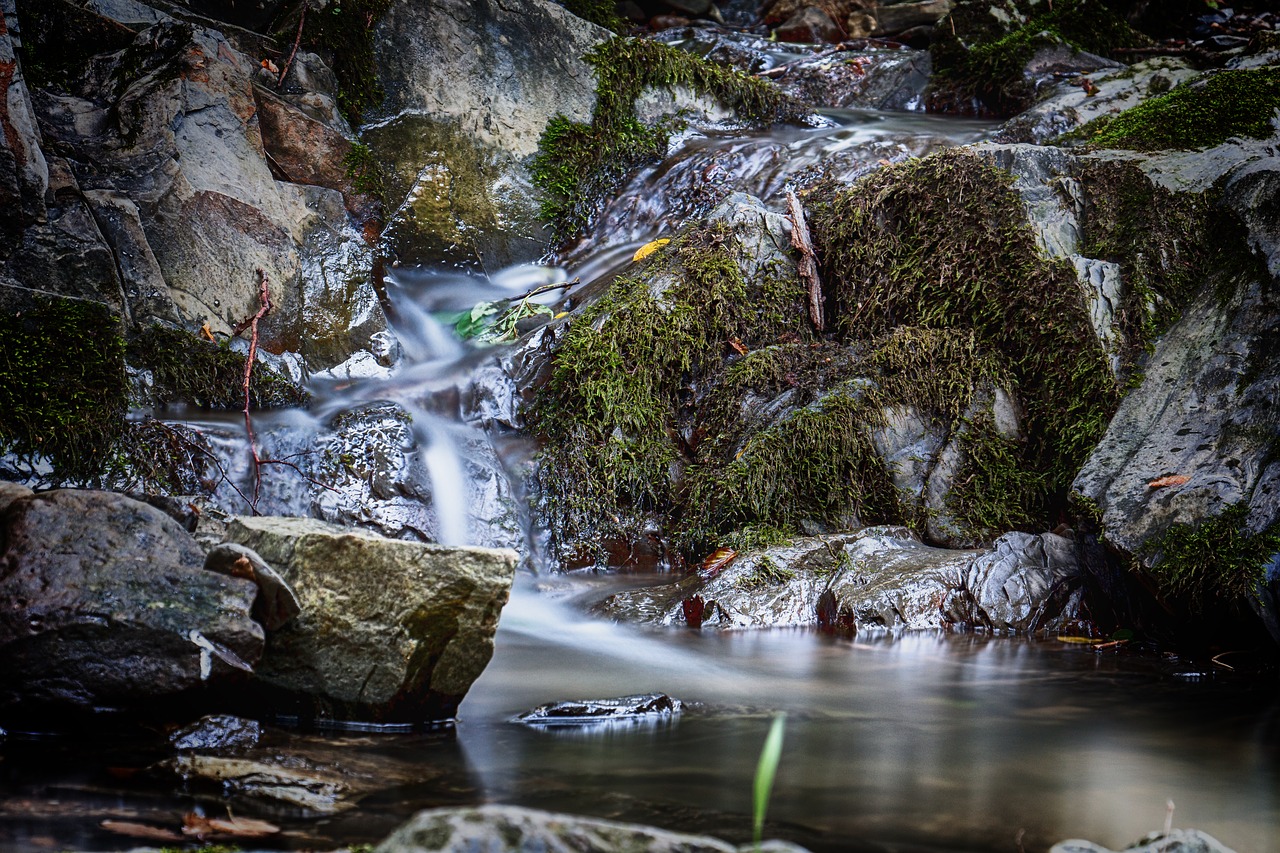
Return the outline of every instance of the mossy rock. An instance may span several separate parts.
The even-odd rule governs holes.
[[[636,100],[648,89],[684,90],[713,99],[734,112],[742,122],[758,126],[800,117],[803,107],[769,82],[715,64],[657,41],[617,37],[597,46],[582,58],[596,71],[596,104],[589,124],[557,116],[549,122],[531,167],[534,184],[548,195],[542,206],[542,217],[550,224],[557,239],[562,242],[578,236],[590,226],[628,174],[638,166],[658,159],[666,152],[668,137],[675,125],[669,121],[647,126],[636,116]]]
[[[1280,68],[1266,67],[1251,69],[1220,71],[1182,85],[1116,115],[1099,118],[1069,134],[1064,140],[1083,142],[1094,148],[1112,148],[1149,151],[1176,149],[1188,150],[1215,147],[1233,137],[1268,138],[1277,134],[1272,120],[1280,104]]]
[[[1176,523],[1144,545],[1140,555],[1152,561],[1149,573],[1156,581],[1162,595],[1196,612],[1228,602],[1256,598],[1260,589],[1267,579],[1267,569],[1280,553],[1280,523],[1274,523],[1260,531],[1249,530],[1248,523],[1250,513],[1248,503],[1238,503],[1226,507],[1216,516],[1197,524]]]
[[[246,356],[230,349],[229,339],[217,344],[183,330],[156,325],[139,331],[128,345],[128,359],[133,366],[151,373],[152,385],[149,392],[153,403],[184,402],[209,409],[235,411],[245,407],[244,381]],[[259,362],[250,373],[249,404],[252,409],[298,406],[307,402],[308,395],[297,385]]]
[[[1146,37],[1134,30],[1100,0],[1062,0],[1054,5],[1027,0],[962,0],[936,27],[934,41],[930,48],[934,66],[934,77],[930,100],[937,110],[961,112],[981,111],[1000,116],[1016,115],[1034,101],[1034,87],[1024,74],[1026,65],[1039,49],[1061,46],[1104,56],[1121,47],[1133,47],[1148,43]]]
[[[311,3],[298,4],[291,12],[279,20],[275,28],[276,41],[283,45],[292,45],[297,35],[300,13],[304,14],[300,45],[320,55],[333,71],[338,81],[338,107],[353,126],[359,125],[365,111],[378,104],[384,96],[375,67],[374,27],[392,5],[393,0],[343,0],[324,4],[322,8],[314,8]]]
[[[20,470],[35,471],[42,461],[52,466],[51,483],[97,483],[126,427],[127,385],[125,374],[125,345],[120,317],[105,305],[83,299],[51,297],[34,293],[18,295],[6,295],[0,311],[0,452],[12,455]]]

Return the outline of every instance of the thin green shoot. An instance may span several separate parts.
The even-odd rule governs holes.
[[[753,834],[754,842],[758,847],[761,842],[765,816],[778,765],[781,757],[786,714],[781,712],[774,718],[763,747],[755,775],[753,787]]]

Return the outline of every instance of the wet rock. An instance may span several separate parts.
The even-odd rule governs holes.
[[[176,749],[184,751],[212,751],[246,749],[256,746],[262,734],[261,726],[257,721],[230,715],[209,715],[173,732],[170,736],[170,744]]]
[[[290,625],[270,635],[256,681],[280,711],[291,706],[301,713],[344,719],[413,722],[449,718],[491,656],[498,615],[508,596],[517,557],[514,552],[467,547],[457,548],[397,541],[305,518],[236,518],[228,528],[228,539],[252,548],[279,571],[296,592],[303,611]]]
[[[388,172],[387,195],[393,210],[384,239],[391,254],[412,262],[443,261],[492,268],[539,257],[549,239],[537,217],[538,202],[522,162],[535,152],[548,121],[557,113],[577,121],[588,120],[594,103],[595,76],[580,57],[611,33],[574,16],[555,3],[538,0],[510,9],[495,0],[473,3],[456,0],[428,5],[396,1],[376,26],[377,74],[388,96],[363,135]]]
[[[1077,129],[1097,118],[1116,115],[1155,95],[1162,94],[1177,85],[1196,77],[1199,73],[1183,60],[1170,57],[1157,57],[1126,67],[1111,62],[1092,72],[1085,70],[1042,89],[1043,99],[1004,124],[996,136],[997,141],[1041,144]]]
[[[204,555],[194,539],[170,517],[147,505],[113,493],[61,490],[16,499],[0,515],[4,547],[0,562],[0,649],[0,707],[28,709],[44,706],[79,709],[141,707],[241,675],[258,661],[263,649],[263,631],[249,616],[256,589],[251,582],[202,570]]]
[[[225,794],[256,800],[265,800],[321,814],[334,814],[350,808],[355,804],[350,801],[351,786],[339,769],[296,757],[286,761],[266,759],[234,758],[194,754],[185,754],[161,764],[162,768],[174,773],[187,782],[201,781],[214,784]]]
[[[898,110],[919,108],[928,82],[932,62],[927,51],[889,50],[871,50],[834,53],[797,62],[777,79],[781,88],[799,99],[818,106],[841,108]]]
[[[377,848],[378,853],[408,853],[476,849],[505,853],[531,849],[569,849],[583,853],[612,853],[619,850],[654,853],[731,853],[756,849],[756,845],[734,846],[714,838],[676,833],[645,826],[545,812],[511,806],[482,806],[477,807],[437,809],[421,812],[408,823],[398,829]],[[762,848],[780,853],[803,853],[803,848],[788,843],[769,841]]]
[[[894,2],[880,3],[874,10],[876,26],[872,34],[876,36],[892,36],[914,28],[933,26],[950,12],[954,4],[953,0],[922,0],[918,2]]]
[[[1125,853],[1232,853],[1234,852],[1210,836],[1198,830],[1182,829],[1174,829],[1167,833],[1150,835],[1125,849]],[[1051,848],[1050,853],[1114,853],[1110,849],[1091,842],[1073,839],[1057,843]]]
[[[590,725],[605,723],[650,721],[659,718],[670,718],[679,714],[685,705],[679,700],[661,693],[629,696],[613,699],[564,701],[546,704],[520,715],[515,719],[524,724],[538,726]]]
[[[774,31],[779,41],[805,43],[838,42],[844,34],[842,28],[822,9],[816,6],[805,6],[777,26]]]
[[[1056,535],[1006,534],[989,551],[937,549],[924,545],[904,527],[872,527],[858,532],[794,540],[792,544],[745,554],[714,574],[702,573],[668,585],[617,593],[601,604],[600,611],[613,618],[667,625],[689,624],[685,601],[701,598],[700,626],[716,628],[819,626],[841,631],[935,629],[959,625],[1015,634],[1054,629],[1081,614],[1080,586],[1083,580],[1072,542]]]
[[[282,577],[251,549],[235,543],[224,542],[213,547],[208,553],[204,562],[205,570],[253,581],[258,587],[252,610],[253,617],[269,631],[280,629],[300,613],[301,608],[293,591]]]

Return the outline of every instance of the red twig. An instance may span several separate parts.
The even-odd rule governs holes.
[[[283,85],[291,65],[294,60],[299,49],[302,36],[305,19],[305,14],[307,7],[307,3],[303,2],[301,8],[299,22],[295,39],[289,56],[286,61],[277,83],[278,87]]]
[[[259,456],[253,431],[250,410],[250,387],[253,367],[256,357],[258,342],[258,322],[273,309],[269,293],[268,278],[263,269],[258,269],[259,283],[259,310],[235,330],[236,335],[248,328],[251,332],[249,352],[247,356],[243,381],[244,405],[243,411],[249,447],[253,461],[254,471],[254,480],[253,499],[250,504],[252,512],[257,515],[257,505],[260,493],[262,459]]]

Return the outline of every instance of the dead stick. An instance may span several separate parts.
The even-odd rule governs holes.
[[[295,40],[293,44],[292,49],[278,80],[277,85],[278,87],[283,85],[289,70],[299,48],[303,32],[303,27],[305,20],[305,14],[307,7],[306,1],[304,0],[301,7],[299,22]]]
[[[256,270],[260,280],[259,289],[259,307],[257,312],[238,327],[235,333],[238,334],[247,327],[251,331],[249,352],[246,361],[243,381],[244,407],[243,411],[249,447],[253,461],[255,478],[251,511],[256,515],[260,490],[262,461],[257,451],[250,413],[250,389],[253,365],[255,361],[258,343],[258,323],[273,308],[269,294],[268,277],[263,269]]]
[[[794,192],[787,190],[788,215],[792,222],[791,239],[793,247],[799,251],[798,273],[802,281],[808,285],[810,319],[820,333],[825,327],[823,304],[823,297],[817,262],[810,235],[801,204]]]

